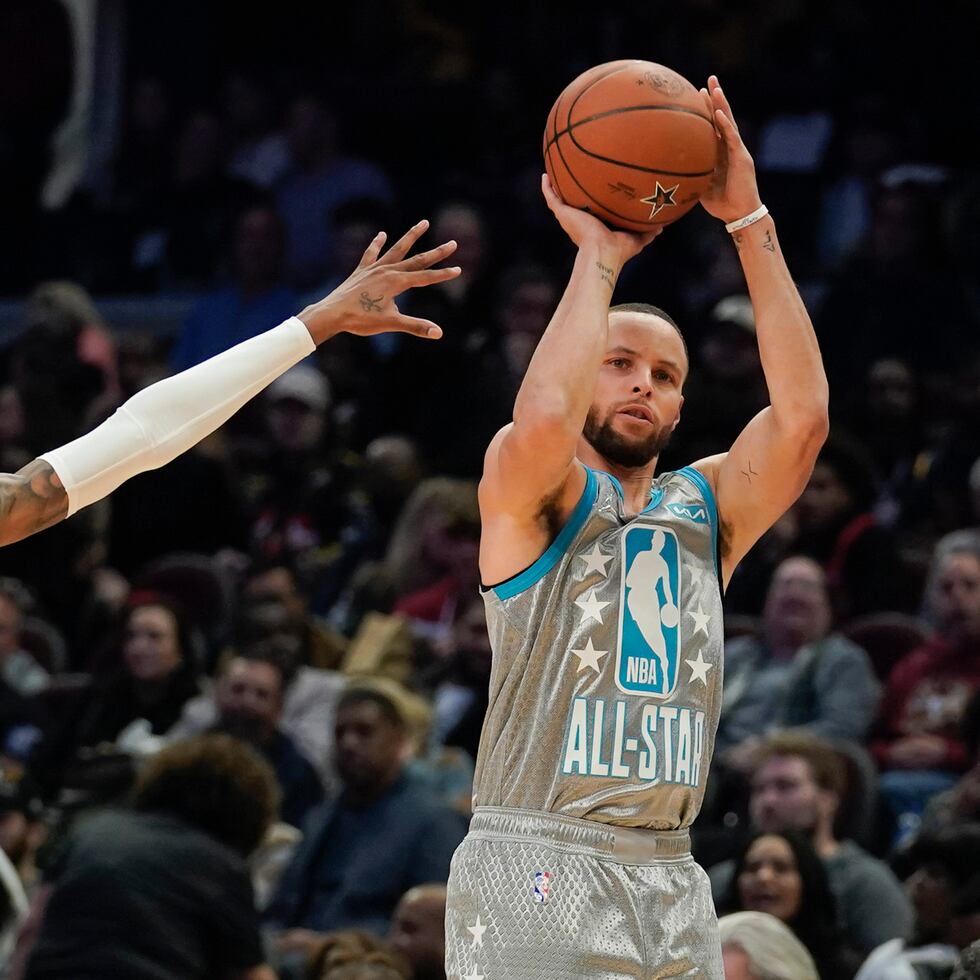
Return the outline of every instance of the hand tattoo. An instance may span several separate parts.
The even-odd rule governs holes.
[[[360,301],[362,308],[365,312],[381,312],[384,300],[383,294],[375,299],[370,297],[367,291],[360,293]]]

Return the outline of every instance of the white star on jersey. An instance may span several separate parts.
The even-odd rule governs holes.
[[[584,554],[576,556],[586,562],[586,567],[583,578],[593,572],[598,572],[604,576],[606,573],[606,566],[612,559],[614,555],[604,555],[601,551],[597,541],[592,550],[589,554]]]
[[[608,601],[599,601],[595,595],[595,589],[593,588],[586,597],[575,600],[575,604],[579,606],[583,613],[583,624],[591,620],[603,624],[601,610],[611,603]]]
[[[609,652],[605,650],[595,650],[591,638],[589,638],[584,649],[570,651],[579,658],[579,663],[577,671],[580,672],[587,666],[598,672],[600,671],[599,658],[604,656]]]
[[[481,924],[480,916],[478,914],[475,926],[470,927],[466,927],[473,937],[472,947],[483,947],[483,934],[488,927]]]
[[[690,567],[688,574],[692,585],[701,585],[704,573],[704,570],[698,566]]]
[[[696,678],[707,687],[707,673],[714,665],[704,661],[702,652],[700,649],[695,660],[686,659],[685,663],[689,666],[692,671],[690,681],[692,684]]]
[[[705,614],[699,601],[697,611],[688,610],[688,614],[694,618],[695,622],[694,634],[700,631],[708,637],[708,625],[710,621],[710,614]]]

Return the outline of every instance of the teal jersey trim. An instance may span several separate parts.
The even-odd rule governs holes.
[[[559,562],[586,521],[595,503],[598,489],[598,482],[594,471],[586,467],[586,484],[582,494],[568,521],[548,549],[529,567],[511,579],[493,587],[493,591],[500,600],[512,598],[525,591],[546,575]]]
[[[700,472],[691,466],[687,466],[675,471],[679,475],[686,476],[699,490],[707,507],[712,535],[712,551],[716,572],[720,577],[720,571],[718,553],[718,515],[717,506],[714,494],[708,482]]]

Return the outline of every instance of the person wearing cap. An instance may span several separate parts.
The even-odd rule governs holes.
[[[304,837],[265,914],[285,969],[305,955],[330,929],[361,928],[384,935],[403,892],[416,885],[447,881],[451,856],[465,834],[465,821],[406,769],[414,721],[410,698],[401,698],[394,683],[364,679],[351,683],[339,700],[336,718],[336,765],[341,785],[340,793],[312,812],[304,828]]]
[[[460,274],[459,267],[431,268],[454,252],[453,241],[408,258],[408,254],[429,225],[425,220],[417,224],[382,256],[385,236],[380,232],[368,247],[357,269],[332,293],[271,330],[258,334],[191,368],[139,391],[95,430],[32,461],[15,474],[0,474],[0,545],[9,544],[51,526],[104,497],[137,474],[163,466],[224,424],[235,412],[270,383],[313,352],[317,345],[343,332],[366,337],[393,330],[437,340],[442,330],[433,322],[401,314],[394,299],[408,289],[448,281]]]

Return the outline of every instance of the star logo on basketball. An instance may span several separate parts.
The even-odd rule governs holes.
[[[649,204],[651,208],[649,219],[653,219],[658,214],[665,208],[669,206],[672,207],[676,206],[674,195],[679,187],[679,183],[669,188],[664,188],[658,179],[654,193],[649,196],[640,199],[641,203]]]

